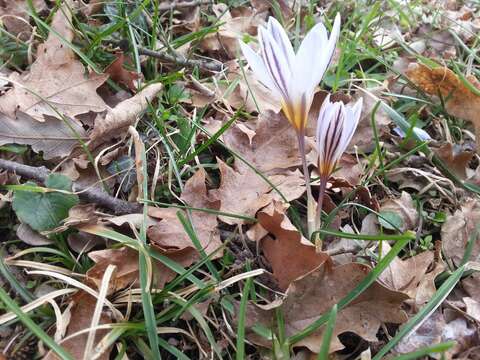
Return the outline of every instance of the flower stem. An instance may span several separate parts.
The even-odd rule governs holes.
[[[298,137],[299,151],[302,163],[303,168],[303,172],[305,180],[307,196],[307,216],[308,238],[310,239],[312,234],[315,230],[315,201],[312,194],[310,182],[310,178],[308,168],[306,156],[305,145],[305,136],[303,131],[297,133]]]
[[[319,231],[321,228],[321,218],[323,207],[323,202],[325,194],[328,177],[326,176],[321,176],[320,179],[320,185],[317,205],[316,218],[316,226]],[[317,251],[318,252],[320,252],[322,248],[322,241],[319,233],[318,235],[315,239],[315,243]]]

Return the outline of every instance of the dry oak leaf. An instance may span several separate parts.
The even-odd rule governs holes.
[[[72,296],[72,306],[67,308],[66,312],[70,312],[68,325],[65,337],[66,338],[77,333],[91,328],[91,324],[96,305],[97,299],[84,291],[80,291]],[[59,344],[72,355],[73,359],[83,359],[89,333],[89,330],[80,334],[65,340],[61,340]],[[108,333],[108,329],[97,329],[93,349],[98,345],[104,336]],[[112,317],[110,313],[104,310],[101,315],[99,325],[112,323]],[[55,360],[60,359],[52,350],[42,359],[47,360]],[[110,353],[112,347],[108,347],[105,352],[96,359],[104,360],[108,360]],[[63,317],[69,318],[64,312]]]
[[[389,288],[403,293],[407,295],[411,298],[416,309],[427,303],[436,291],[435,283],[435,279],[444,269],[444,264],[440,261],[435,262],[435,257],[433,251],[426,251],[417,255],[404,260],[397,257],[393,260],[385,271],[380,275],[379,280]],[[382,250],[384,256],[390,249],[389,243],[385,243]]]
[[[165,251],[175,251],[187,249],[195,249],[195,247],[176,214],[180,211],[187,219],[187,215],[185,211],[173,208],[159,208],[149,207],[148,212],[150,216],[162,219],[158,224],[148,228],[147,234],[152,243]],[[191,211],[191,219],[199,241],[207,256],[222,246],[218,229],[217,228],[218,224],[217,215],[199,210]],[[181,198],[188,206],[200,209],[209,209],[218,210],[220,205],[218,200],[212,199],[208,194],[205,182],[206,172],[201,168],[187,181],[182,193]],[[217,251],[213,256],[214,259],[222,256],[221,251]]]
[[[419,219],[419,215],[412,198],[408,192],[402,191],[401,196],[395,199],[389,199],[382,204],[380,208],[380,213],[383,213],[384,217],[386,212],[390,212],[396,214],[402,220],[402,224],[398,224],[401,231],[412,230],[417,226]]]
[[[292,283],[286,293],[286,297],[281,306],[284,315],[285,329],[285,336],[292,336],[305,328],[328,311],[358,285],[371,270],[369,266],[357,263],[351,263],[331,268],[330,264],[325,263],[308,274]],[[380,326],[385,323],[401,324],[408,319],[401,306],[407,295],[388,289],[376,281],[355,300],[346,307],[339,311],[329,351],[331,353],[344,348],[337,335],[347,332],[353,332],[368,341],[378,341],[376,335]],[[247,318],[248,337],[254,342],[266,346],[271,345],[250,330],[258,321],[266,326],[273,322],[275,310],[271,308],[267,310],[249,304]],[[322,343],[323,327],[306,338],[293,345],[299,347],[304,346],[314,353],[318,353]]]
[[[469,260],[478,262],[480,253],[480,246],[479,235],[475,228],[480,222],[480,202],[475,199],[466,199],[460,209],[455,211],[453,215],[448,216],[446,221],[442,226],[441,232],[442,246],[446,259],[450,260],[457,265],[462,261],[467,243],[471,235],[476,233],[476,237],[474,241],[472,253]]]
[[[275,236],[275,239],[267,236],[261,240],[260,245],[266,258],[269,262],[272,268],[274,277],[278,280],[279,287],[285,291],[292,282],[316,268],[327,261],[331,261],[329,256],[323,252],[317,253],[314,245],[307,240],[302,235],[291,223],[285,213],[285,209],[280,202],[274,202],[265,209],[259,212],[257,216],[260,225],[271,234]]]
[[[125,136],[129,127],[134,124],[138,116],[140,116],[146,109],[148,105],[162,89],[163,85],[160,83],[154,83],[147,86],[134,96],[121,102],[112,109],[109,109],[105,117],[99,115],[95,121],[95,125],[90,137],[89,147],[92,149],[97,147],[99,145],[116,137]]]
[[[353,97],[352,102],[357,101],[361,96],[363,99],[363,106],[360,121],[348,148],[351,150],[355,147],[361,151],[368,152],[373,151],[375,144],[373,140],[374,136],[371,120],[373,111],[382,93],[389,90],[382,86],[365,89],[366,94],[362,96],[360,95],[360,91]],[[390,118],[383,108],[379,107],[375,114],[375,123],[379,137],[389,132],[389,128],[388,126],[391,122]]]
[[[239,40],[243,38],[245,32],[251,35],[255,35],[257,31],[257,27],[264,22],[267,12],[257,13],[252,9],[246,7],[230,12],[226,4],[215,4],[211,7],[221,24],[215,33],[206,35],[200,44],[201,48],[209,52],[226,52],[229,59],[235,59],[238,55],[240,49]]]
[[[37,52],[38,56],[28,72],[22,75],[12,74],[10,78],[13,83],[13,88],[0,98],[0,111],[14,119],[17,110],[22,111],[39,121],[44,121],[44,115],[59,117],[56,111],[63,115],[72,118],[80,114],[103,111],[108,107],[95,90],[106,81],[108,75],[91,73],[86,75],[84,65],[75,58],[73,50],[62,41],[59,36],[71,44],[73,37],[73,30],[70,26],[71,22],[71,12],[65,4],[55,14],[51,23],[52,31],[44,44],[39,45]]]
[[[467,179],[467,171],[468,165],[474,154],[472,151],[465,151],[461,146],[456,144],[452,145],[451,143],[446,143],[435,151],[439,157],[456,175],[462,179]]]
[[[47,116],[42,124],[30,116],[22,112],[17,112],[16,120],[4,114],[0,113],[0,145],[9,144],[14,144],[31,145],[33,150],[38,153],[43,151],[43,158],[47,160],[58,157],[63,157],[68,156],[77,145],[79,145],[79,140],[86,140],[86,133],[80,122],[72,118],[63,120]]]
[[[138,73],[134,71],[130,71],[125,68],[124,65],[126,62],[125,54],[121,52],[116,54],[115,53],[116,59],[105,69],[105,73],[109,74],[111,79],[125,86],[130,90],[135,93],[137,89],[135,84],[135,80],[139,79],[140,77]]]
[[[224,143],[231,149],[237,152],[250,164],[262,173],[267,174],[273,170],[286,169],[298,166],[301,162],[298,150],[298,141],[296,132],[286,119],[282,113],[276,113],[272,111],[267,111],[259,115],[254,131],[255,135],[252,137],[236,125],[224,133]],[[245,167],[247,166],[241,162],[237,161],[236,168]]]
[[[458,77],[454,72],[445,67],[436,67],[432,69],[422,64],[411,64],[407,70],[406,74],[413,83],[430,95],[441,95],[445,102],[445,109],[450,115],[470,121],[474,126],[477,139],[480,139],[480,127],[478,115],[480,111],[480,96],[471,91]],[[467,79],[473,87],[480,89],[480,85],[477,79],[472,76],[468,76]],[[477,140],[477,149],[478,151],[480,141]]]
[[[0,20],[8,32],[15,36],[20,35],[20,39],[27,40],[30,36],[32,27],[29,23],[30,16],[29,15],[29,8],[28,1],[24,0],[0,0]],[[42,11],[46,6],[44,0],[33,0],[32,4],[36,12]]]
[[[221,177],[220,188],[209,191],[212,197],[220,201],[220,211],[232,214],[254,217],[258,210],[266,206],[274,199],[281,200],[279,192],[289,201],[299,198],[305,192],[305,186],[302,174],[298,170],[294,171],[285,171],[285,173],[268,176],[268,181],[275,186],[278,192],[263,178],[249,167],[242,167],[237,171],[227,165],[221,160],[217,159]],[[228,224],[245,224],[248,220],[221,215],[219,218],[224,222]]]

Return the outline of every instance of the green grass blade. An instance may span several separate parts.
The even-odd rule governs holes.
[[[415,232],[407,231],[406,233],[399,235],[386,235],[382,234],[376,235],[356,234],[352,233],[347,233],[330,229],[323,230],[322,229],[314,233],[319,233],[322,235],[329,235],[338,237],[346,239],[360,240],[373,241],[380,241],[384,240],[389,241],[412,240],[416,238]]]
[[[32,293],[22,286],[12,274],[7,266],[4,262],[4,249],[0,247],[0,275],[2,275],[4,279],[6,279],[12,288],[21,296],[24,301],[28,303],[34,301],[35,298]]]
[[[436,353],[442,353],[446,351],[455,345],[455,341],[449,341],[420,349],[416,351],[394,357],[392,360],[411,360],[416,359]]]
[[[238,318],[237,336],[236,347],[236,360],[241,360],[245,359],[245,328],[246,312],[249,296],[250,290],[252,283],[252,279],[251,277],[246,280],[244,289],[243,289]]]
[[[181,211],[177,212],[177,216],[183,227],[185,231],[200,254],[202,260],[206,260],[206,265],[211,275],[218,281],[222,280],[217,270],[205,252],[202,245],[199,240],[197,236],[192,223],[190,219],[186,217]]]
[[[442,285],[428,303],[408,322],[403,326],[400,329],[397,333],[375,356],[372,360],[380,360],[395,346],[399,343],[401,339],[416,328],[420,326],[422,322],[429,317],[431,313],[437,309],[455,286],[465,271],[465,267],[463,266],[455,271]]]
[[[20,321],[34,334],[43,342],[62,359],[67,360],[75,360],[63,347],[58,344],[49,336],[45,333],[43,329],[38,326],[28,315],[24,313],[14,300],[10,298],[8,294],[0,287],[0,299],[6,306],[11,312],[15,313]]]
[[[329,349],[335,326],[336,322],[338,308],[335,304],[330,312],[329,319],[324,333],[323,335],[322,344],[318,355],[317,360],[328,360]]]

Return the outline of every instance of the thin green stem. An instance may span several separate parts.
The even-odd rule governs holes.
[[[305,138],[304,131],[299,131],[297,134],[299,147],[299,151],[302,163],[304,177],[305,181],[307,196],[307,217],[308,235],[309,240],[312,234],[315,230],[315,206],[313,197],[311,189],[310,179],[307,162],[305,148]]]
[[[316,221],[316,230],[320,230],[322,225],[321,221],[321,217],[323,208],[323,203],[325,195],[326,187],[328,179],[328,176],[322,176],[324,175],[320,176],[320,186],[317,204]],[[316,237],[315,241],[316,243],[317,251],[321,251],[322,246],[321,237],[319,233]]]

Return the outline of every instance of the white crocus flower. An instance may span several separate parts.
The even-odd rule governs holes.
[[[325,183],[333,172],[338,161],[346,149],[350,142],[358,125],[362,109],[362,97],[353,105],[346,105],[342,102],[331,102],[329,94],[325,99],[319,112],[316,136],[317,136],[317,143],[319,158],[319,170],[321,178]]]
[[[340,29],[340,16],[338,13],[335,19],[330,37],[327,36],[327,31],[322,23],[317,24],[307,33],[296,54],[284,29],[275,18],[270,17],[266,27],[259,27],[258,39],[260,46],[260,53],[258,54],[244,43],[240,42],[241,48],[245,57],[257,78],[272,91],[272,95],[281,101],[282,109],[286,117],[299,133],[303,133],[306,125],[315,89],[320,82],[330,62],[334,52]]]

